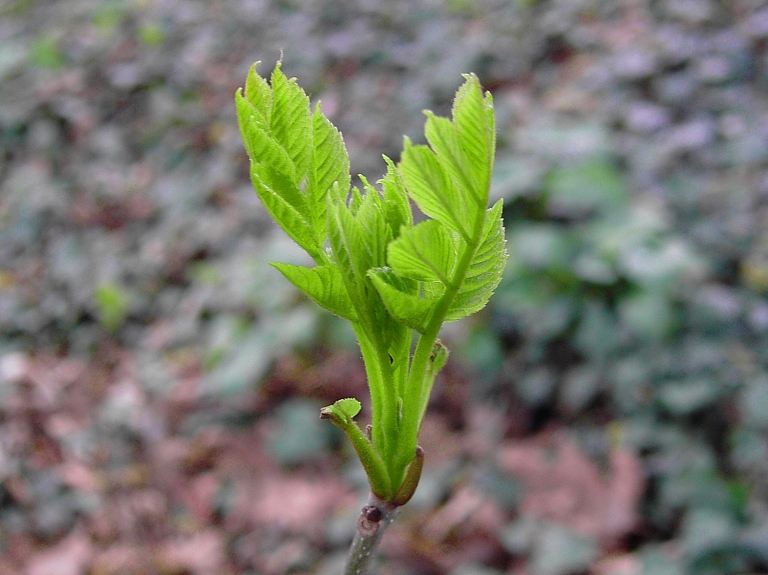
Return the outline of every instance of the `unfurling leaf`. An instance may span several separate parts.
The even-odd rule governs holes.
[[[403,177],[405,185],[410,195],[421,210],[427,215],[444,224],[449,228],[458,232],[467,240],[470,236],[472,230],[468,228],[466,198],[461,196],[457,187],[440,163],[436,155],[429,147],[421,145],[415,146],[406,138],[401,161],[399,167]]]
[[[360,402],[354,398],[345,398],[336,401],[334,405],[343,412],[348,418],[353,419],[360,411],[362,407]]]
[[[327,236],[327,221],[326,217],[327,197],[336,182],[345,194],[350,186],[349,161],[341,134],[321,112],[318,104],[312,117],[313,143],[312,155],[307,178],[306,192],[310,208],[313,213],[313,224],[315,228],[315,232],[320,242],[324,241]]]
[[[460,239],[437,220],[427,220],[416,225],[402,230],[400,236],[389,245],[387,259],[389,266],[399,275],[403,277],[421,281],[438,281],[449,286],[457,259],[457,255]]]
[[[345,287],[339,269],[330,265],[317,266],[313,268],[308,268],[301,266],[273,262],[272,265],[277,269],[292,283],[318,304],[329,311],[353,322],[357,322],[357,316]]]
[[[507,257],[503,221],[501,215],[503,205],[500,199],[488,212],[481,242],[476,252],[458,292],[446,315],[446,321],[453,321],[477,312],[485,306],[502,278]]]
[[[390,315],[399,322],[419,332],[423,333],[428,318],[437,299],[420,297],[414,293],[408,293],[405,288],[404,281],[396,275],[388,268],[377,268],[369,271],[369,275]]]

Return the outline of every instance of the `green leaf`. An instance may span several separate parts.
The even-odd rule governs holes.
[[[359,321],[363,323],[366,331],[374,330],[377,323],[377,315],[380,321],[383,305],[377,314],[375,302],[371,296],[376,294],[367,276],[367,271],[373,267],[379,267],[384,262],[376,263],[374,253],[375,247],[370,245],[372,238],[368,237],[372,230],[371,226],[376,222],[371,221],[372,214],[369,212],[365,222],[369,229],[340,201],[329,201],[328,216],[328,233],[333,254],[346,290],[351,300]]]
[[[404,149],[399,167],[406,187],[410,195],[421,210],[427,215],[441,222],[450,228],[458,232],[467,240],[471,237],[471,231],[467,223],[467,205],[464,198],[460,196],[458,188],[443,167],[435,154],[429,147],[421,145],[414,147],[406,137]]]
[[[387,237],[385,224],[380,200],[375,197],[376,192],[366,194],[359,200],[357,209],[354,213],[340,202],[336,203],[335,212],[329,219],[332,225],[329,231],[333,252],[348,261],[358,293],[363,294],[364,286],[367,282],[367,273],[370,268],[385,266]]]
[[[357,220],[363,232],[363,244],[367,257],[366,262],[367,268],[362,272],[366,275],[369,268],[386,266],[387,246],[392,239],[391,230],[386,223],[383,202],[378,192],[368,182],[363,175],[358,176],[363,181],[365,192],[362,203],[356,215]]]
[[[348,293],[355,307],[359,308],[361,304],[357,276],[353,262],[353,255],[357,233],[354,220],[347,207],[336,196],[328,198],[327,216],[328,226],[328,235],[334,259]]]
[[[271,264],[279,271],[293,284],[319,305],[331,312],[353,322],[357,322],[357,316],[344,284],[341,273],[337,267],[330,265],[323,265],[312,268],[282,263],[272,262]]]
[[[265,165],[280,172],[297,185],[296,170],[293,162],[283,147],[266,131],[264,122],[258,119],[259,112],[242,95],[239,88],[235,95],[238,121],[246,149],[250,158],[260,165]]]
[[[349,402],[350,398],[337,401],[333,405],[321,408],[321,419],[330,419],[332,423],[344,431],[353,445],[367,474],[372,492],[384,501],[388,500],[391,495],[391,482],[385,465],[381,457],[369,440],[365,436],[350,415],[354,410]]]
[[[299,180],[303,179],[307,172],[312,154],[312,138],[313,134],[308,97],[298,85],[295,78],[287,79],[278,62],[271,76],[271,82],[273,98],[272,113],[270,126],[273,136],[285,150],[295,166],[296,175]]]
[[[422,298],[412,293],[408,293],[403,280],[394,274],[390,268],[376,268],[368,272],[389,314],[397,321],[411,328],[423,333],[428,318],[435,304],[436,299]]]
[[[453,321],[477,312],[485,306],[502,278],[507,258],[503,221],[501,215],[503,203],[500,199],[493,207],[489,209],[487,214],[481,242],[472,260],[459,290],[446,315],[446,321]]]
[[[478,182],[475,187],[483,193],[478,199],[482,204],[484,208],[487,203],[495,155],[495,123],[492,97],[490,93],[484,93],[476,75],[472,74],[465,76],[466,80],[458,90],[455,97],[452,112],[453,123],[456,127],[461,144],[469,163],[471,180]]]
[[[268,125],[271,119],[272,111],[272,91],[266,80],[257,73],[256,68],[260,62],[256,62],[250,69],[246,79],[245,92],[245,99],[257,110],[259,122]]]
[[[462,143],[455,125],[446,118],[438,117],[427,110],[427,119],[425,127],[425,134],[430,146],[434,151],[442,165],[458,185],[463,196],[472,200],[466,204],[473,212],[466,214],[467,220],[471,221],[476,217],[478,209],[484,209],[487,202],[483,200],[483,194],[482,183],[473,178],[473,167],[470,159],[462,147]]]
[[[389,265],[399,276],[421,281],[441,281],[445,286],[449,285],[457,259],[459,239],[437,220],[427,220],[416,225],[402,230],[400,236],[389,244],[387,258]]]
[[[113,334],[120,328],[127,318],[130,305],[130,298],[123,288],[114,283],[103,283],[96,288],[93,295],[100,323]]]
[[[360,411],[362,407],[361,403],[357,399],[353,398],[346,398],[335,401],[334,406],[341,410],[348,418],[353,419]]]
[[[572,217],[583,217],[595,212],[609,213],[618,212],[626,208],[629,202],[629,196],[626,183],[622,174],[613,164],[602,158],[596,158],[585,162],[556,168],[546,175],[544,185],[548,208],[553,212],[560,214],[564,213]]]
[[[312,155],[307,178],[306,193],[309,205],[313,215],[312,219],[318,239],[321,243],[327,236],[327,228],[326,215],[328,193],[333,189],[334,183],[338,182],[339,189],[346,193],[350,187],[349,161],[342,135],[322,113],[318,104],[312,117],[313,142]]]
[[[384,155],[384,159],[387,165],[387,172],[380,182],[382,190],[385,219],[392,231],[392,238],[398,238],[401,226],[413,226],[413,216],[407,193],[402,181],[401,177],[391,159]]]
[[[316,260],[322,260],[324,255],[317,244],[313,229],[304,217],[301,202],[304,198],[300,193],[296,194],[288,189],[286,184],[287,180],[281,182],[275,173],[270,174],[268,170],[259,170],[259,165],[251,161],[251,179],[257,194],[267,210],[286,233],[300,246],[304,249]],[[261,176],[260,171],[271,177],[266,182]]]

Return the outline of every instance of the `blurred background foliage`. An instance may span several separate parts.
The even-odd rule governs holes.
[[[421,437],[428,453],[424,480],[384,553],[391,573],[597,575],[764,572],[768,567],[768,9],[761,0],[344,0],[66,0],[0,0],[0,573],[55,575],[142,573],[333,573],[343,556],[365,486],[339,434],[317,420],[318,407],[346,395],[365,396],[365,384],[350,329],[300,297],[266,262],[308,260],[272,223],[251,189],[231,98],[255,59],[265,74],[278,58],[345,135],[353,171],[375,181],[383,171],[382,152],[397,159],[404,134],[420,142],[425,107],[445,115],[463,72],[474,71],[494,96],[500,133],[492,195],[503,200],[510,257],[504,281],[486,311],[444,330],[453,356],[440,381]]]

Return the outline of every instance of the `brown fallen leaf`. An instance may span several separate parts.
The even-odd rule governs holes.
[[[163,544],[158,556],[158,563],[162,573],[190,573],[194,575],[220,575],[225,561],[225,545],[220,533],[214,529],[208,529],[188,537],[171,539]]]
[[[525,494],[519,510],[522,514],[540,517],[588,535],[597,537],[608,546],[633,530],[638,520],[637,509],[645,487],[638,455],[626,448],[618,448],[610,454],[610,475],[604,479],[595,463],[581,453],[571,439],[564,434],[559,433],[524,441],[518,441],[501,446],[497,456],[500,466],[520,479],[525,486]]]
[[[89,567],[89,575],[144,575],[152,572],[151,558],[147,553],[146,547],[139,545],[124,543],[117,543],[96,554]]]
[[[251,495],[251,512],[250,517],[253,522],[294,533],[300,533],[319,538],[323,521],[340,508],[348,508],[356,503],[357,497],[345,484],[335,477],[321,478],[313,478],[301,476],[281,476],[277,475],[266,478],[256,492]]]
[[[93,550],[90,539],[85,533],[80,530],[76,530],[55,545],[38,553],[30,558],[25,569],[25,575],[82,575],[93,555]]]
[[[642,575],[644,570],[641,559],[634,555],[628,554],[623,555],[607,557],[595,563],[592,567],[592,572],[596,575]]]

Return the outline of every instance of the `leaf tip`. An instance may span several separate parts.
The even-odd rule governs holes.
[[[343,411],[350,419],[354,418],[360,411],[362,407],[361,403],[357,399],[349,397],[351,398],[346,398],[336,401],[334,405],[339,409]]]

